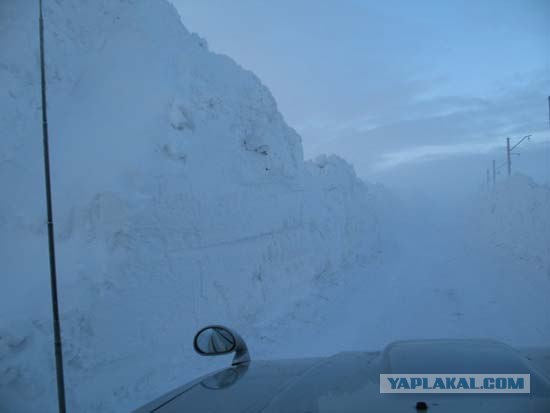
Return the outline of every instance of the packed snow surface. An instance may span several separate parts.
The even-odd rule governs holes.
[[[479,210],[433,209],[425,202],[403,202],[383,189],[360,181],[349,164],[334,155],[304,162],[300,137],[285,123],[270,93],[257,78],[227,57],[211,53],[204,40],[186,30],[173,7],[164,1],[132,0],[45,1],[46,42],[53,192],[67,395],[70,412],[125,412],[192,378],[229,362],[226,357],[215,359],[196,357],[190,344],[195,330],[208,323],[226,323],[246,338],[253,358],[323,355],[350,349],[378,350],[393,339],[439,337],[488,336],[519,345],[548,343],[548,275],[543,271],[548,237],[548,191],[524,182],[475,199]],[[0,259],[3,267],[0,295],[0,412],[53,412],[56,408],[44,197],[36,4],[32,1],[7,0],[0,3],[0,129],[4,132],[0,144]],[[533,238],[521,238],[525,228],[516,225],[506,206],[515,190],[524,198],[511,206],[525,217]],[[487,215],[484,226],[478,224],[479,215]]]

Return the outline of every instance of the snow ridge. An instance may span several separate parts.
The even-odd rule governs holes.
[[[550,187],[536,183],[528,176],[517,174],[503,182],[493,191],[489,195],[481,216],[480,223],[484,235],[490,239],[492,243],[508,254],[513,256],[520,260],[533,262],[550,277]]]
[[[211,53],[205,41],[186,30],[172,5],[164,1],[132,0],[45,1],[47,69],[55,217],[65,362],[70,410],[82,412],[117,412],[129,410],[176,385],[212,360],[195,358],[189,341],[198,327],[210,322],[226,323],[245,333],[275,310],[303,297],[339,269],[359,261],[367,264],[379,240],[373,200],[376,196],[345,161],[332,155],[305,162],[299,135],[285,123],[270,92],[257,78],[227,57]],[[0,143],[0,184],[5,194],[0,205],[0,255],[6,287],[0,293],[0,412],[55,411],[55,400],[45,222],[39,102],[37,12],[33,2],[10,0],[0,4],[0,81],[6,93],[0,94],[0,128],[5,132]]]

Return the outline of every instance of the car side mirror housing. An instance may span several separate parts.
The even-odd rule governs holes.
[[[250,358],[247,346],[244,340],[234,331],[226,327],[219,325],[211,325],[203,328],[196,333],[193,342],[193,347],[198,354],[204,356],[211,356],[229,354],[235,351],[235,355],[231,365],[236,365],[249,362]]]

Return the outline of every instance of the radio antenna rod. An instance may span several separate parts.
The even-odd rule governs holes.
[[[55,245],[53,219],[49,155],[48,129],[47,114],[46,87],[45,63],[44,52],[44,29],[42,5],[42,0],[39,0],[39,25],[40,47],[41,90],[42,127],[45,175],[48,238],[52,309],[53,319],[56,373],[59,413],[66,413],[65,388],[64,381],[61,334],[58,303],[57,280],[55,253]]]

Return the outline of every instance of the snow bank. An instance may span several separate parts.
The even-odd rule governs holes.
[[[523,175],[515,175],[506,181],[499,184],[495,190],[490,192],[481,215],[479,222],[483,235],[489,237],[492,243],[502,249],[505,253],[510,254],[520,260],[532,262],[550,276],[550,187],[536,184],[531,178]]]
[[[184,28],[174,8],[165,1],[131,0],[45,1],[46,41],[52,172],[65,363],[70,410],[81,412],[120,412],[133,408],[185,380],[212,360],[196,358],[189,343],[195,330],[207,322],[224,322],[245,333],[271,312],[305,296],[330,274],[359,260],[367,263],[379,240],[372,193],[345,161],[333,156],[304,162],[300,137],[284,121],[270,92],[250,73],[225,56],[209,53],[206,42]],[[0,128],[3,132],[0,144],[0,259],[3,265],[0,299],[0,412],[55,411],[55,398],[44,203],[38,57],[37,11],[35,2],[10,0],[0,3]]]

